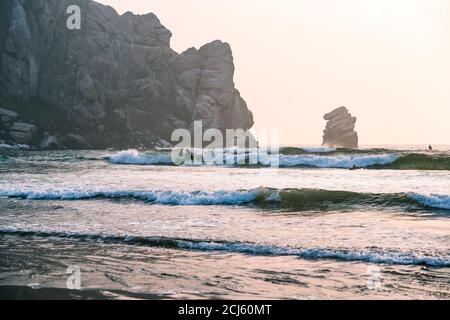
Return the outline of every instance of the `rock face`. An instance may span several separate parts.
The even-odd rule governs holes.
[[[16,122],[11,126],[9,134],[16,142],[25,144],[30,143],[33,139],[33,137],[37,130],[36,126],[33,125],[20,122]]]
[[[214,41],[198,49],[192,48],[180,54],[170,48],[171,32],[163,26],[154,14],[136,15],[129,12],[119,16],[113,8],[88,0],[1,0],[0,8],[0,96],[20,102],[13,112],[17,112],[20,120],[33,123],[36,129],[26,131],[14,130],[10,137],[16,142],[32,140],[36,137],[41,140],[35,146],[54,146],[76,148],[92,148],[150,146],[168,141],[174,129],[182,128],[191,129],[193,121],[202,120],[204,129],[250,129],[253,125],[253,116],[233,83],[234,69],[232,52],[229,45],[220,41]],[[78,5],[81,10],[81,30],[68,30],[66,23],[70,15],[66,13],[69,5]],[[20,109],[21,102],[31,102],[36,106],[24,114]],[[40,105],[48,111],[49,117],[38,117]]]
[[[352,117],[346,107],[340,107],[324,115],[324,119],[328,121],[326,127],[324,131],[323,140],[323,146],[333,147],[352,148],[358,148],[358,135],[356,131],[355,132],[356,117]]]

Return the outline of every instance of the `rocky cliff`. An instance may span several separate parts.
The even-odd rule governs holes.
[[[323,145],[331,147],[354,148],[358,148],[358,135],[356,131],[355,132],[356,117],[352,117],[346,107],[340,107],[324,115],[324,118],[327,122],[323,137]]]
[[[136,15],[129,12],[119,16],[113,8],[88,0],[1,0],[0,5],[0,103],[1,110],[0,133],[0,143],[30,144],[38,148],[84,148],[129,147],[163,145],[168,141],[173,130],[179,128],[191,129],[193,121],[203,120],[204,128],[233,129],[250,129],[253,124],[253,117],[233,82],[234,68],[232,52],[229,45],[220,41],[214,41],[198,49],[192,48],[180,54],[170,48],[171,32],[163,26],[154,14]],[[66,24],[68,18],[67,9],[70,5],[78,5],[81,10],[81,30],[69,30]]]

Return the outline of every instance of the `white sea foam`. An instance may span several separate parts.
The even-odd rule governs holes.
[[[329,147],[315,147],[317,148],[309,147],[302,147],[301,149],[306,152],[315,153],[329,153],[334,152],[338,149],[335,148]]]
[[[99,198],[106,198],[113,199],[124,198],[140,200],[148,203],[168,205],[242,205],[254,203],[256,200],[268,203],[280,203],[290,191],[279,189],[258,188],[256,189],[231,191],[153,191],[124,191],[118,190],[114,191],[65,189],[47,190],[36,190],[0,189],[0,197],[19,198],[33,200],[83,200]],[[404,195],[423,206],[441,209],[450,209],[450,196],[446,195],[425,195],[414,193],[409,193]],[[305,189],[306,195],[315,192],[325,194],[327,190],[311,190]],[[307,198],[301,198],[307,203]],[[403,205],[410,205],[407,201]],[[301,192],[301,189],[292,191]],[[314,196],[312,196],[312,204],[314,200]],[[389,193],[385,195],[389,198]]]
[[[107,156],[106,158],[112,163],[117,164],[126,164],[147,165],[170,164],[172,163],[170,154],[154,154],[142,153],[134,149],[130,149],[128,150],[119,152],[119,153]]]
[[[450,209],[450,196],[446,195],[425,195],[414,193],[410,193],[409,192],[408,197],[421,204],[428,207],[443,209]]]
[[[47,230],[26,230],[19,228],[0,228],[0,233],[7,234],[27,236],[52,237],[66,238],[76,240],[96,240],[102,242],[112,242],[130,245],[134,244],[139,245],[173,247],[186,250],[207,251],[220,251],[244,254],[274,256],[295,256],[307,259],[331,259],[347,261],[360,261],[381,264],[404,265],[425,265],[437,267],[446,267],[450,266],[450,256],[446,253],[439,253],[435,252],[434,255],[425,255],[421,253],[397,250],[393,250],[378,248],[342,248],[306,248],[282,247],[249,243],[235,242],[194,240],[184,239],[155,237],[149,236],[94,234],[88,234],[73,232],[66,232]]]
[[[394,251],[371,249],[352,250],[324,249],[321,248],[313,249],[282,248],[278,247],[255,245],[240,243],[195,242],[180,243],[179,247],[193,250],[218,251],[224,251],[248,254],[263,255],[286,256],[297,256],[309,259],[333,259],[349,261],[360,261],[383,264],[412,265],[420,265],[424,264],[437,267],[443,267],[450,266],[450,256],[426,256],[421,254],[398,251]]]
[[[211,165],[223,165],[244,164],[250,160],[248,159],[256,159],[254,164],[257,164],[257,159],[260,159],[260,162],[269,163],[270,166],[270,156],[261,151],[249,151],[234,149],[226,149],[222,150],[208,149],[203,150],[197,149],[187,149],[195,160],[195,162],[191,163],[191,157],[188,157],[186,164],[196,164],[197,160],[200,164]],[[170,165],[174,163],[171,154],[165,153],[153,154],[140,152],[134,149],[129,150],[123,151],[106,157],[111,163],[118,164],[154,165]]]
[[[364,168],[376,165],[386,165],[392,163],[398,159],[398,156],[393,154],[382,154],[380,155],[338,155],[334,156],[320,155],[278,155],[280,167],[292,167],[305,166],[321,168],[351,168],[355,166],[359,168]],[[167,165],[172,164],[171,154],[156,154],[142,153],[136,150],[131,149],[126,151],[122,151],[116,154],[108,156],[109,161],[115,164],[161,165]],[[232,154],[225,152],[223,154],[223,164],[245,164],[249,158],[258,159],[258,163],[264,165],[270,165],[274,160],[273,156],[258,153],[252,154]],[[211,157],[212,151],[209,150],[203,155]]]
[[[386,165],[392,163],[398,159],[398,155],[388,154],[382,155],[338,155],[334,156],[304,155],[280,155],[280,166],[287,167],[306,166],[322,168],[351,168],[355,166],[359,168],[364,168],[376,165]]]
[[[251,203],[260,195],[263,189],[253,189],[255,190],[235,191],[217,191],[213,192],[201,191],[196,192],[174,191],[121,191],[59,190],[38,191],[26,190],[0,190],[0,196],[6,197],[27,199],[32,200],[78,200],[100,198],[128,198],[137,199],[148,202],[157,204],[174,205],[234,205]]]

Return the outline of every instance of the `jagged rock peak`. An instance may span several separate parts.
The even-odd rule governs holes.
[[[323,137],[323,146],[333,147],[352,148],[358,148],[358,135],[355,130],[355,126],[357,118],[352,116],[346,107],[342,106],[324,115],[324,118],[327,122]]]

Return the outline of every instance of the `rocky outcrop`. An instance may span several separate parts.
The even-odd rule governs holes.
[[[250,129],[253,124],[253,116],[233,82],[234,70],[232,51],[228,44],[220,41],[214,41],[198,49],[192,48],[180,54],[170,48],[171,32],[163,26],[154,14],[136,15],[129,12],[119,16],[113,8],[88,0],[1,0],[0,25],[0,96],[12,99],[16,102],[15,110],[21,122],[30,123],[36,126],[31,140],[38,149],[42,146],[80,148],[94,148],[166,145],[174,129],[183,128],[191,129],[193,121],[202,120],[204,128],[233,129]],[[78,5],[81,10],[81,30],[69,30],[66,25],[69,5]],[[26,137],[21,130],[13,130],[14,134],[9,137],[16,142],[30,140],[29,130]],[[36,107],[22,108],[23,103]],[[42,116],[44,108],[47,116]],[[10,128],[2,128],[6,133]]]
[[[2,108],[0,108],[0,120],[3,122],[9,122],[12,120],[17,118],[18,116],[18,114],[16,112]]]
[[[15,122],[11,127],[9,133],[10,137],[15,141],[19,143],[26,144],[32,142],[35,132],[36,134],[37,129],[35,125],[19,122]]]
[[[352,148],[358,148],[358,135],[356,131],[355,132],[356,117],[352,117],[346,107],[340,107],[324,115],[324,119],[328,121],[326,127],[324,131],[323,140],[323,146],[333,147]]]
[[[178,76],[179,86],[176,87],[178,102],[193,114],[193,119],[197,121],[202,120],[205,128],[215,128],[223,130],[229,128],[250,128],[253,124],[253,118],[251,113],[248,109],[245,101],[242,99],[238,90],[234,88],[233,78],[234,68],[231,47],[227,44],[219,41],[215,41],[202,47],[198,50],[193,48],[174,58],[173,60],[175,71]],[[195,96],[195,99],[190,99],[189,96]]]

